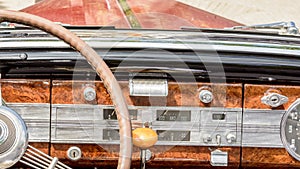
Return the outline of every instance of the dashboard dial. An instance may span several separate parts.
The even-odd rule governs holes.
[[[283,116],[281,123],[281,139],[284,146],[291,156],[300,161],[300,99],[298,99],[289,107],[287,111]]]

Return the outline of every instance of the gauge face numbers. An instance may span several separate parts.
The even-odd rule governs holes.
[[[291,156],[292,156],[299,161],[300,161],[300,101],[298,98],[298,100],[294,102],[283,116],[281,123],[281,139],[284,146]]]

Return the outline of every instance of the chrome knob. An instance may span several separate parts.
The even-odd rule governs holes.
[[[84,90],[84,97],[86,101],[91,101],[95,100],[96,96],[96,92],[94,88],[90,87],[86,87]]]
[[[218,134],[216,136],[216,142],[219,147],[221,144],[221,136],[222,135]]]
[[[236,141],[236,136],[234,134],[230,133],[226,135],[226,139],[229,144],[230,144]]]
[[[207,144],[211,142],[212,142],[212,140],[211,136],[208,135],[203,138],[203,142]]]
[[[207,90],[201,90],[199,94],[199,98],[201,102],[206,103],[206,104],[212,102],[213,98],[213,95],[211,91]]]

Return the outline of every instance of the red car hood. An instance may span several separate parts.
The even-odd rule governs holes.
[[[183,26],[206,28],[220,28],[236,26],[241,24],[214,14],[195,8],[173,0],[164,1],[158,0],[148,0],[144,1],[128,0],[60,0],[45,0],[24,9],[22,11],[41,16],[50,20],[67,24],[76,25],[89,25],[114,26],[118,28],[133,28],[178,29]]]

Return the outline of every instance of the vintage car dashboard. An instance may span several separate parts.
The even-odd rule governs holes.
[[[158,133],[158,142],[150,149],[147,168],[211,167],[215,166],[235,168],[276,167],[300,167],[300,161],[300,100],[300,68],[300,40],[298,36],[281,35],[248,31],[241,31],[201,29],[172,31],[146,30],[121,30],[110,27],[70,27],[68,28],[82,38],[99,53],[114,73],[120,84],[129,107],[133,128],[148,126]],[[0,44],[1,96],[5,105],[21,115],[27,124],[30,145],[74,168],[115,168],[117,164],[119,139],[117,117],[111,100],[102,82],[82,56],[58,39],[38,30],[21,26],[14,28],[4,28],[0,30]],[[133,147],[132,168],[139,168],[140,149]],[[22,167],[24,164],[18,163],[13,167]],[[6,151],[5,147],[1,146],[0,153]]]

